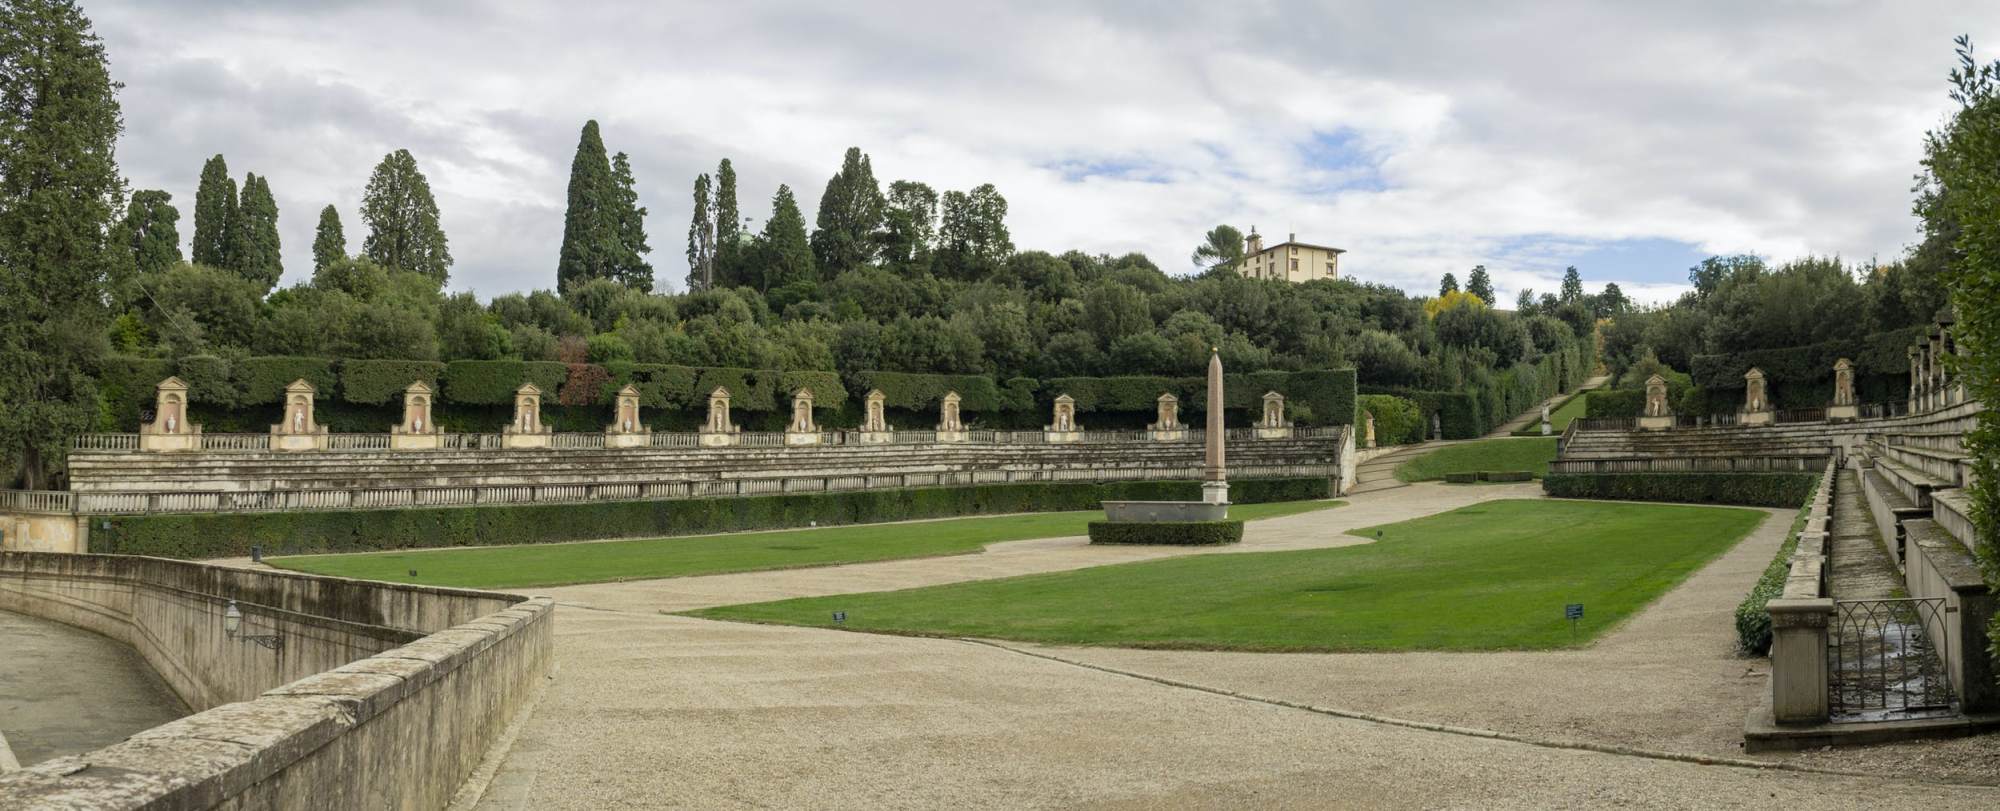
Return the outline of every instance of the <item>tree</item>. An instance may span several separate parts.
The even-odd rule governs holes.
[[[787,185],[780,185],[773,199],[773,211],[759,240],[760,290],[765,291],[792,283],[816,281],[817,273],[803,218],[792,192]]]
[[[1606,283],[1605,288],[1593,298],[1593,315],[1597,318],[1604,318],[1623,313],[1631,309],[1632,303],[1615,282]]]
[[[619,249],[615,257],[612,278],[634,289],[649,293],[653,287],[653,269],[643,257],[651,251],[644,228],[644,219],[648,212],[646,208],[638,204],[639,199],[628,156],[622,151],[612,157],[612,175],[616,192],[617,207],[615,211]]]
[[[893,265],[919,264],[927,260],[936,240],[939,196],[935,190],[921,182],[899,180],[890,184],[885,203],[881,256],[884,261]]]
[[[877,232],[883,223],[884,198],[873,174],[870,159],[856,147],[849,147],[845,153],[841,168],[826,184],[816,215],[817,228],[810,239],[817,265],[830,276],[859,266],[873,259]]]
[[[30,489],[46,489],[69,437],[90,427],[100,403],[94,379],[105,347],[107,274],[120,262],[109,233],[125,189],[114,157],[123,122],[101,40],[72,0],[16,0],[0,5],[0,459],[19,472],[6,478]]]
[[[1205,271],[1224,269],[1234,270],[1243,260],[1245,246],[1243,234],[1235,227],[1224,224],[1214,227],[1205,234],[1203,242],[1193,250],[1190,258],[1192,263]]]
[[[738,206],[736,174],[730,159],[724,158],[719,162],[714,185],[714,204],[716,232],[715,276],[731,286],[750,283],[740,266],[741,251],[745,237],[744,224]]]
[[[1523,316],[1531,316],[1539,314],[1539,306],[1532,289],[1523,288],[1517,295],[1516,306],[1516,312]]]
[[[1441,297],[1451,293],[1459,292],[1460,289],[1459,284],[1454,274],[1446,272],[1440,281],[1439,296]]]
[[[590,120],[584,125],[572,163],[567,192],[567,205],[557,271],[557,290],[565,294],[573,287],[590,279],[613,278],[621,249],[618,214],[618,194],[609,159],[596,121]]]
[[[266,178],[246,173],[238,206],[230,225],[230,236],[227,254],[228,266],[247,279],[257,283],[267,291],[275,287],[282,275],[279,235],[277,229],[277,207]]]
[[[171,203],[171,194],[161,190],[139,190],[132,194],[119,230],[125,241],[121,244],[131,252],[133,269],[141,273],[159,273],[183,261],[177,228],[179,212]]]
[[[371,231],[364,241],[363,255],[384,266],[420,273],[443,285],[448,279],[452,261],[446,236],[441,228],[439,213],[427,180],[408,150],[400,149],[386,156],[377,166],[364,192],[361,205],[362,217]]]
[[[1568,266],[1561,285],[1560,302],[1567,304],[1581,301],[1584,296],[1582,284],[1578,270],[1573,266]]]
[[[347,258],[347,245],[342,225],[336,208],[329,204],[320,213],[313,244],[314,268],[316,272],[325,268],[334,263]]]
[[[237,205],[237,188],[223,156],[217,153],[204,164],[196,194],[191,256],[194,263],[226,268],[229,264],[228,253]]]
[[[948,275],[963,279],[973,279],[986,275],[1014,251],[1006,224],[1007,202],[992,184],[983,184],[968,192],[946,192],[942,197],[942,211],[939,235],[942,249],[949,255],[946,262]]]
[[[1486,268],[1482,265],[1476,265],[1469,274],[1466,284],[1466,292],[1476,295],[1490,307],[1495,303],[1495,294]]]
[[[710,198],[710,176],[704,173],[696,177],[693,194],[693,213],[688,233],[687,255],[690,271],[686,285],[689,291],[705,290],[712,287],[714,279],[715,242],[717,234],[717,225]]]

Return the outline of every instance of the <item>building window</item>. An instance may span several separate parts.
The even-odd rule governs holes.
[[[1335,262],[1329,261],[1326,264],[1326,271],[1329,276],[1334,275],[1336,271]]]
[[[1292,259],[1290,263],[1290,270],[1296,272],[1298,269],[1298,259]]]

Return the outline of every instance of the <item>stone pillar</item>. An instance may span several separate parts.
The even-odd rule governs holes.
[[[1848,358],[1840,358],[1834,365],[1834,388],[1833,401],[1827,412],[1827,420],[1832,421],[1845,421],[1857,419],[1859,415],[1858,402],[1854,386],[1853,364]]]
[[[1761,370],[1754,367],[1745,373],[1746,389],[1745,402],[1738,421],[1740,425],[1768,425],[1775,422],[1774,410],[1768,398],[1765,377]]]
[[[552,446],[552,430],[541,421],[539,411],[542,394],[541,390],[531,383],[524,383],[516,392],[514,400],[514,418],[502,431],[502,448],[547,448]]]
[[[948,391],[940,401],[940,421],[937,427],[937,440],[941,442],[967,442],[968,436],[961,419],[961,397],[954,391]]]
[[[178,452],[199,450],[201,426],[190,423],[187,417],[188,385],[176,377],[170,377],[158,383],[154,421],[140,425],[140,450],[148,452]]]
[[[396,450],[437,449],[443,446],[443,435],[432,420],[432,407],[434,396],[432,389],[420,380],[406,387],[402,422],[391,427],[390,448]]]
[[[1375,425],[1375,419],[1371,411],[1363,411],[1365,431],[1365,441],[1364,448],[1369,449],[1376,449],[1377,443]]]
[[[861,427],[855,436],[858,441],[865,444],[885,444],[893,441],[893,428],[886,423],[886,395],[877,388],[868,392],[864,399],[864,416]],[[953,405],[954,415],[956,410],[956,401]]]
[[[1216,349],[1212,348],[1207,374],[1207,381],[1204,447],[1205,453],[1203,499],[1204,503],[1225,505],[1225,518],[1229,492],[1226,476],[1225,456],[1226,440],[1224,382],[1223,367]]]
[[[1829,719],[1827,649],[1829,625],[1834,613],[1834,602],[1831,598],[1771,599],[1767,606],[1772,623],[1771,674],[1773,719],[1780,724],[1823,724]]]
[[[1928,360],[1927,367],[1929,373],[1927,379],[1927,410],[1934,410],[1943,407],[1944,382],[1946,374],[1942,348],[1943,343],[1941,326],[1934,326],[1930,337],[1926,355]]]
[[[1074,399],[1065,393],[1056,398],[1053,406],[1052,423],[1045,428],[1045,440],[1050,443],[1071,443],[1081,441],[1082,432],[1075,418]]]
[[[1170,393],[1163,393],[1156,401],[1156,422],[1147,426],[1148,438],[1154,441],[1183,441],[1187,439],[1187,429],[1178,419],[1178,399]]]
[[[1261,418],[1255,429],[1254,436],[1258,439],[1285,439],[1293,436],[1292,425],[1284,416],[1284,396],[1276,391],[1271,391],[1262,396],[1263,409]]]
[[[814,401],[814,396],[810,389],[802,387],[794,393],[791,419],[787,426],[785,440],[787,446],[821,444],[822,435],[814,421],[812,412]]]
[[[327,445],[327,428],[316,423],[313,415],[315,388],[302,378],[288,385],[285,390],[285,410],[282,422],[271,427],[271,451],[285,451],[324,450]]]
[[[651,429],[644,424],[640,414],[641,394],[635,385],[627,384],[616,394],[614,420],[605,430],[605,444],[607,448],[651,447]]]
[[[1664,430],[1674,427],[1674,415],[1667,401],[1668,391],[1665,379],[1660,374],[1653,374],[1646,382],[1646,399],[1644,411],[1638,421],[1638,427],[1643,430]]]
[[[1920,349],[1914,344],[1906,349],[1909,369],[1909,390],[1907,408],[1913,414],[1919,410],[1919,401],[1921,385],[1921,366]]]
[[[730,421],[730,405],[731,395],[725,387],[718,387],[710,393],[708,400],[708,416],[698,435],[699,443],[705,447],[723,447],[736,445],[740,436],[740,429]]]
[[[1540,434],[1546,437],[1552,433],[1552,427],[1549,409],[1545,403],[1540,410]]]

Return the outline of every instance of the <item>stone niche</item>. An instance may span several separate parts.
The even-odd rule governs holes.
[[[1263,409],[1261,417],[1253,430],[1256,439],[1290,439],[1293,435],[1293,425],[1285,417],[1284,411],[1285,399],[1283,395],[1275,391],[1271,391],[1262,396]]]
[[[1768,425],[1775,423],[1775,415],[1768,398],[1764,373],[1760,369],[1752,367],[1745,375],[1746,389],[1745,402],[1742,410],[1739,414],[1738,423],[1745,426]]]
[[[737,445],[740,438],[740,428],[731,422],[730,410],[731,394],[725,387],[718,387],[710,393],[708,400],[708,416],[698,434],[699,444],[704,447],[727,447]]]
[[[1854,386],[1853,362],[1846,358],[1839,358],[1834,365],[1834,392],[1832,404],[1827,410],[1827,419],[1831,421],[1851,421],[1859,418],[1859,405]]]
[[[813,418],[814,395],[810,389],[802,387],[794,393],[791,417],[785,432],[785,441],[788,446],[817,445],[822,444],[823,435]]]
[[[390,448],[396,450],[439,449],[443,444],[443,435],[432,419],[433,389],[418,380],[405,389],[402,422],[391,427]]]
[[[1052,444],[1073,443],[1082,441],[1082,430],[1075,419],[1075,402],[1071,396],[1065,393],[1055,398],[1053,406],[1052,423],[1045,427],[1045,441]]]
[[[140,425],[140,450],[150,452],[178,452],[199,450],[201,426],[193,424],[187,420],[188,385],[176,377],[170,377],[158,383],[154,421]]]
[[[531,383],[525,383],[516,391],[512,421],[502,429],[502,447],[511,449],[528,448],[547,448],[553,445],[552,431],[540,418],[542,391]]]
[[[878,389],[871,389],[864,398],[864,417],[861,425],[854,435],[856,441],[865,444],[886,444],[893,441],[893,428],[886,423],[885,411],[886,395]]]
[[[940,419],[936,432],[936,439],[940,442],[967,442],[969,437],[961,418],[961,396],[954,391],[948,391],[940,401]]]
[[[322,450],[327,447],[327,427],[315,423],[313,410],[316,392],[313,386],[303,378],[288,385],[285,390],[285,409],[282,421],[271,428],[270,447],[272,451],[299,451]]]
[[[1675,422],[1674,415],[1668,403],[1668,390],[1666,381],[1660,374],[1653,374],[1646,382],[1646,397],[1644,410],[1638,420],[1638,427],[1643,430],[1666,430],[1672,428]]]
[[[1148,438],[1153,441],[1185,441],[1189,435],[1188,428],[1178,420],[1178,399],[1170,393],[1163,393],[1156,401],[1156,421],[1147,427]]]
[[[643,424],[640,414],[640,393],[635,386],[628,384],[617,393],[614,420],[605,430],[605,444],[607,448],[631,448],[650,447],[652,430]]]

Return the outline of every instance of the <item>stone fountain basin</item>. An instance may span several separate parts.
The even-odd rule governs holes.
[[[1107,521],[1149,523],[1176,522],[1205,522],[1226,520],[1228,503],[1212,503],[1200,501],[1103,501]]]

